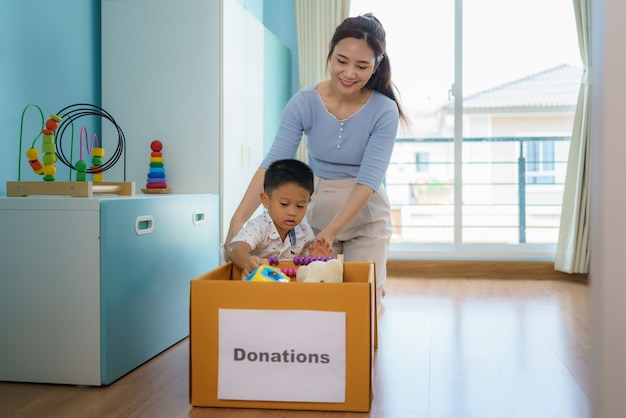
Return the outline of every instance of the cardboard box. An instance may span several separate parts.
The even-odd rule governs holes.
[[[241,270],[229,263],[191,280],[190,321],[190,403],[194,406],[213,407],[369,412],[372,399],[373,357],[376,330],[375,279],[374,264],[363,262],[344,262],[344,283],[280,283],[246,282],[241,280]],[[255,332],[219,328],[219,323],[228,324],[223,320],[230,314],[246,315],[252,312],[253,318],[276,313],[281,318],[289,317],[298,318],[300,314],[317,319],[319,315],[346,318],[340,322],[333,319],[332,325],[343,322],[345,335],[318,343],[334,346],[339,344],[345,363],[339,362],[341,374],[340,383],[344,385],[345,393],[341,393],[343,400],[326,401],[324,397],[314,401],[307,398],[311,394],[305,393],[305,400],[291,398],[287,401],[282,400],[218,397],[218,393],[224,393],[225,381],[234,380],[243,383],[249,382],[238,373],[223,373],[219,376],[220,370],[226,370],[225,361],[235,362],[237,347],[234,354],[225,349],[220,354],[220,339],[227,340],[232,335],[236,338],[242,338]],[[276,367],[291,367],[284,364],[271,364],[266,358],[267,375],[283,389],[289,392],[290,382],[271,377]],[[283,354],[288,364],[287,351],[291,351],[291,361],[301,355],[298,351],[285,349]],[[283,327],[289,320],[270,326],[272,332]],[[294,264],[281,262],[280,267],[292,267]],[[232,328],[247,324],[230,322]],[[319,331],[311,331],[312,327],[303,332],[314,334]],[[295,364],[294,368],[311,366]],[[224,382],[219,388],[218,381]],[[258,336],[253,342],[258,344]]]

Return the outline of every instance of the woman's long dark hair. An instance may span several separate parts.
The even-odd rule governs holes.
[[[386,33],[380,21],[372,14],[367,14],[346,18],[336,29],[331,41],[327,61],[329,63],[335,48],[338,42],[345,38],[349,38],[364,39],[368,45],[374,52],[376,61],[375,65],[374,72],[365,87],[379,92],[395,101],[399,111],[400,118],[404,123],[408,123],[408,119],[404,113],[396,94],[396,89],[391,79],[391,68],[389,58],[386,52]]]

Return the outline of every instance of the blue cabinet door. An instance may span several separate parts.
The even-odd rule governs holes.
[[[119,199],[104,199],[101,204],[100,267],[101,313],[101,363],[103,384],[109,384],[187,336],[189,329],[189,283],[191,279],[219,265],[219,204],[217,195],[166,195],[166,196]]]

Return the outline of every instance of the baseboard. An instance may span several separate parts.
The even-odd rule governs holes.
[[[445,277],[454,278],[510,279],[560,280],[587,282],[587,274],[569,274],[554,270],[554,262],[514,261],[455,260],[388,260],[387,267],[389,277],[407,277],[430,278]]]

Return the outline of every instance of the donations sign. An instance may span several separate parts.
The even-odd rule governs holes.
[[[346,313],[308,310],[272,310],[218,309],[219,362],[218,367],[218,399],[231,400],[280,401],[291,402],[345,402],[346,362]]]

